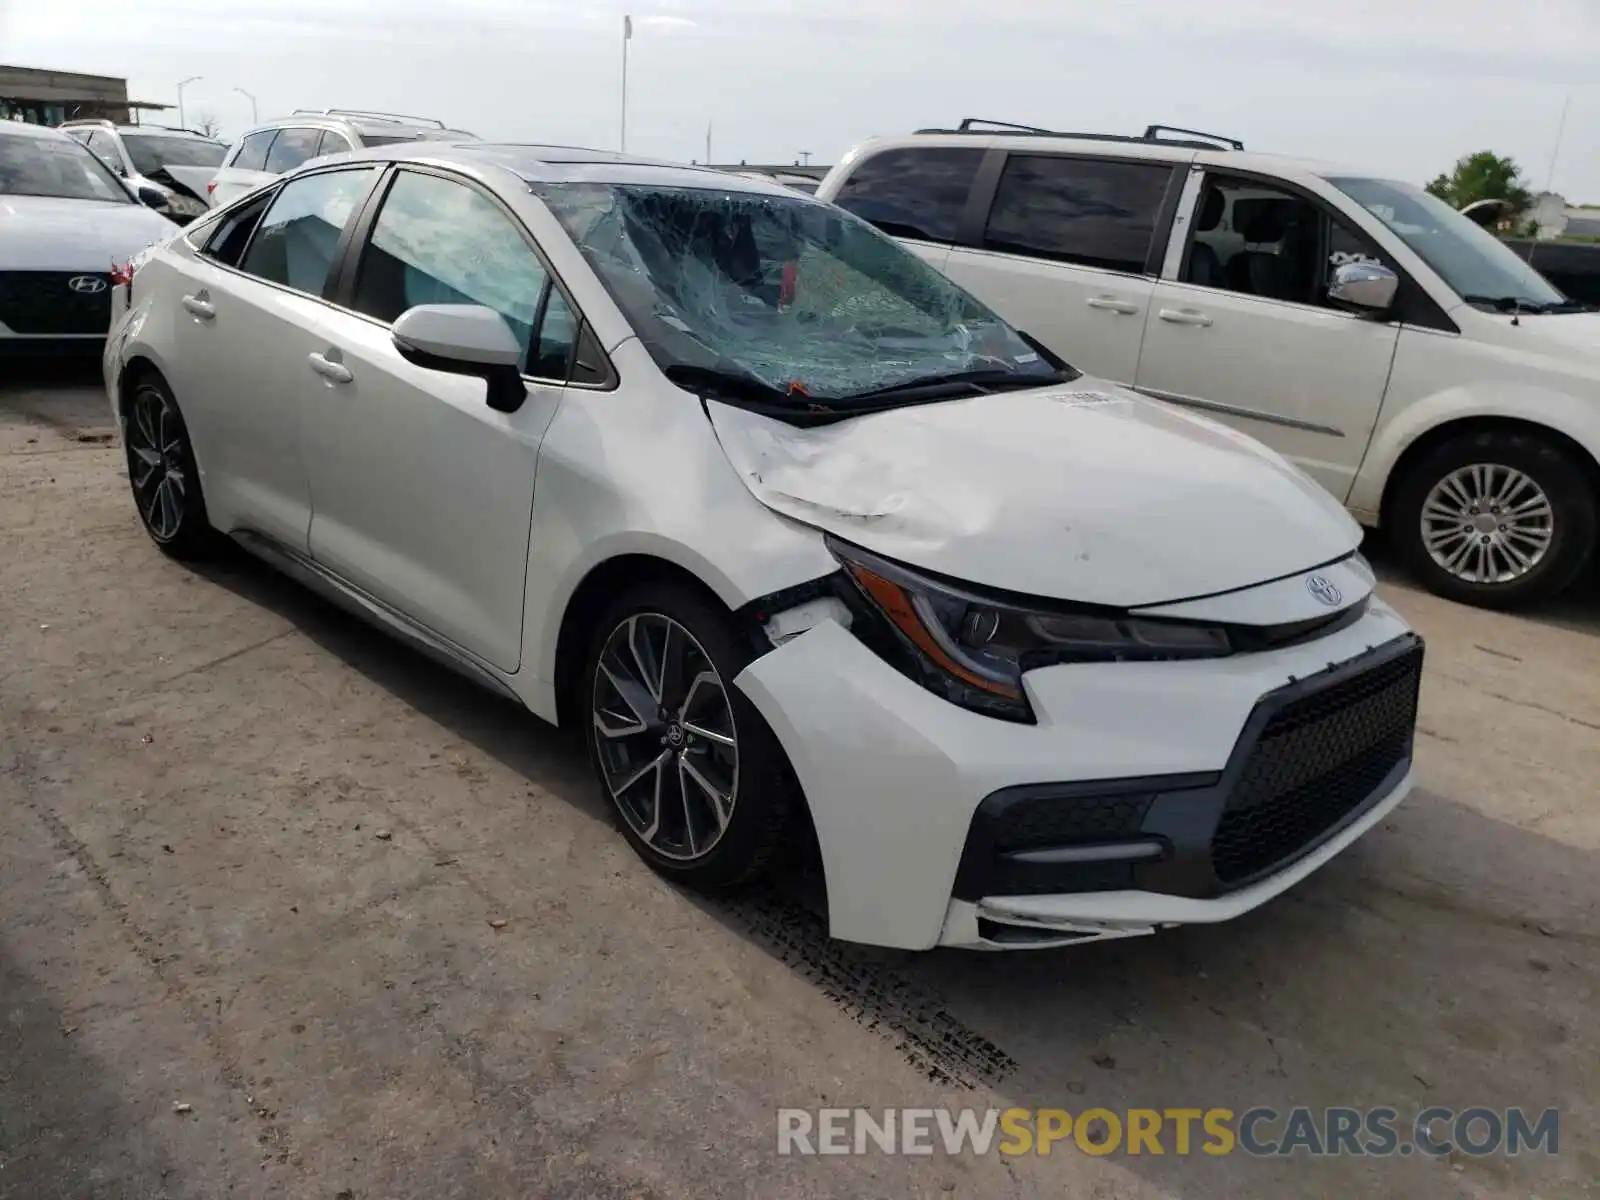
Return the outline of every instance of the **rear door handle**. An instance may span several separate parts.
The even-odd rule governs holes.
[[[1198,310],[1190,309],[1175,309],[1161,308],[1158,314],[1161,320],[1175,324],[1205,327],[1210,327],[1213,323],[1211,318]]]
[[[187,311],[198,319],[207,320],[213,319],[216,315],[214,306],[199,295],[185,295],[180,302]]]
[[[1089,307],[1125,315],[1133,315],[1139,311],[1139,306],[1130,302],[1122,301],[1110,296],[1099,296],[1089,298],[1086,302]]]
[[[333,383],[347,383],[351,381],[353,376],[350,370],[341,363],[332,360],[317,352],[312,352],[308,357],[309,364],[316,373]]]

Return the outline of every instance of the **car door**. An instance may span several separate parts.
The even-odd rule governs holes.
[[[955,245],[944,267],[945,272],[1014,325],[1040,340],[1073,365],[1093,375],[1131,385],[1135,379],[1146,319],[1170,216],[1169,194],[1175,200],[1177,167],[1170,161],[1118,160],[1071,154],[1008,153],[977,245]]]
[[[520,664],[524,591],[537,457],[542,438],[561,400],[578,327],[577,315],[517,219],[487,191],[459,176],[408,167],[396,171],[378,206],[345,287],[346,312],[318,351],[326,365],[313,375],[302,360],[301,402],[305,460],[312,494],[311,553],[319,564],[483,662],[510,673]],[[407,309],[429,303],[482,304],[500,314],[525,349],[527,400],[513,413],[490,409],[484,379],[412,364],[395,350],[390,326]]]
[[[183,283],[162,300],[173,307],[174,346],[166,370],[194,441],[214,522],[226,530],[246,529],[264,535],[295,552],[306,553],[311,511],[310,492],[302,459],[299,403],[309,355],[326,345],[330,308],[323,298],[346,231],[380,173],[378,165],[364,165],[301,176],[220,221],[199,252],[185,263]]]
[[[210,198],[214,206],[226,204],[272,180],[275,176],[264,170],[266,161],[279,130],[274,128],[256,131],[245,136],[218,170]]]
[[[1218,172],[1205,178],[1187,244],[1173,276],[1157,283],[1137,374],[1137,388],[1153,396],[1195,407],[1259,439],[1293,461],[1342,501],[1347,497],[1380,409],[1397,344],[1400,324],[1341,311],[1327,303],[1331,267],[1356,255],[1382,260],[1380,252],[1313,197],[1268,181]]]

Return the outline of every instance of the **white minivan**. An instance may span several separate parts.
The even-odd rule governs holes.
[[[1499,240],[1420,188],[1355,169],[1247,152],[1233,140],[1153,125],[1138,137],[1074,134],[968,119],[958,127],[870,141],[850,151],[816,193],[895,235],[1006,318],[1076,365],[1157,398],[1197,409],[1264,441],[1329,489],[1365,526],[1383,526],[1418,577],[1435,592],[1470,603],[1505,608],[1554,596],[1574,580],[1594,551],[1600,470],[1600,313],[1568,299]]]

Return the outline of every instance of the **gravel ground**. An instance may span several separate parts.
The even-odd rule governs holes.
[[[490,1197],[1311,1196],[1559,1197],[1600,1194],[1599,1114],[1600,585],[1532,618],[1458,608],[1389,580],[1383,590],[1430,640],[1419,744],[1421,787],[1390,821],[1293,893],[1231,925],[1039,955],[891,954],[828,943],[807,911],[779,895],[712,903],[667,886],[634,859],[615,833],[570,742],[242,558],[196,572],[163,559],[139,531],[94,375],[0,385],[0,1198],[288,1196],[354,1200]],[[1085,1154],[1068,1142],[1048,1156],[779,1157],[776,1109],[852,1106],[1092,1107],[1513,1106],[1562,1109],[1558,1156],[1272,1158]]]

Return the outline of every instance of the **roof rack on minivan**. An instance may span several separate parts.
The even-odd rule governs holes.
[[[435,126],[441,129],[448,128],[439,119],[373,110],[362,110],[343,108],[326,108],[321,110],[307,109],[295,109],[293,115],[311,115],[334,116],[378,120],[388,122]]]
[[[1003,121],[967,117],[954,129],[931,127],[917,130],[917,134],[985,134],[996,133],[1021,136],[1042,136],[1131,143],[1157,143],[1199,149],[1229,149],[1243,151],[1244,143],[1236,139],[1204,132],[1152,123],[1140,136],[1063,131]],[[1163,134],[1180,134],[1186,136],[1178,138],[1167,137]]]

